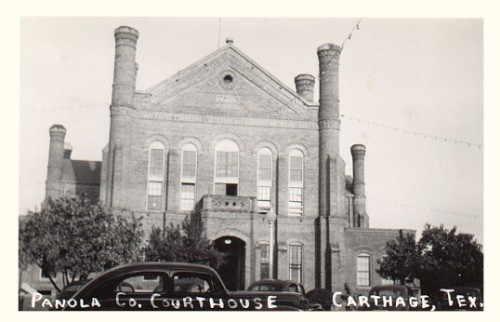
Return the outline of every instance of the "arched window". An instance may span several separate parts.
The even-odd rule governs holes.
[[[219,141],[215,147],[215,169],[214,184],[215,186],[214,193],[221,195],[229,195],[234,196],[238,195],[239,173],[239,147],[234,141],[226,139]]]
[[[288,251],[289,257],[289,279],[297,282],[302,284],[303,274],[303,248],[302,244],[294,243],[289,245]]]
[[[159,142],[153,142],[149,147],[148,177],[147,188],[147,210],[162,210],[162,205],[164,186],[164,176],[165,168],[164,170],[165,158],[165,148],[163,144]]]
[[[197,167],[197,149],[195,145],[188,143],[182,147],[181,154],[181,162],[182,166],[181,171],[181,178],[180,211],[190,211],[194,210],[195,200],[196,185]]]
[[[294,149],[289,154],[289,180],[288,211],[290,216],[301,216],[303,212],[303,158],[304,160],[303,154],[300,150]]]
[[[271,207],[271,197],[272,175],[272,151],[268,148],[263,148],[259,150],[258,155],[257,188],[257,195],[259,212],[266,213],[270,211]]]
[[[371,255],[370,255],[366,253],[360,253],[362,254],[358,254],[357,259],[357,286],[360,287],[370,287],[371,285]]]

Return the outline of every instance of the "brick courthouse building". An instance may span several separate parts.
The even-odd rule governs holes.
[[[319,62],[319,103],[313,101],[315,77],[306,73],[295,77],[296,91],[290,89],[235,47],[229,38],[225,46],[160,83],[144,91],[137,91],[135,85],[138,66],[135,60],[138,31],[129,27],[119,27],[115,32],[115,59],[109,141],[103,152],[102,162],[71,160],[71,151],[64,141],[66,130],[61,124],[50,128],[50,146],[46,195],[52,197],[85,193],[95,200],[99,199],[115,213],[132,214],[143,217],[147,237],[150,227],[182,222],[187,215],[196,214],[202,217],[208,238],[214,241],[216,246],[227,254],[228,262],[219,270],[229,288],[242,290],[252,282],[269,276],[270,253],[274,278],[299,280],[307,290],[322,287],[343,291],[346,282],[353,292],[366,292],[372,286],[384,282],[376,272],[377,262],[384,254],[386,241],[396,238],[400,230],[370,229],[366,205],[364,174],[365,145],[356,144],[351,147],[353,167],[353,176],[345,175],[345,162],[339,153],[340,115],[339,110],[338,69],[340,48],[332,44],[321,45],[317,51]],[[268,212],[276,213],[276,220],[270,223]],[[271,226],[274,246],[270,252]]]

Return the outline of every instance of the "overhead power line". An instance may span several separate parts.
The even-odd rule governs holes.
[[[367,199],[373,201],[393,206],[403,207],[404,208],[408,208],[420,211],[430,213],[428,212],[439,213],[445,215],[455,216],[470,217],[476,218],[479,217],[477,214],[459,212],[440,209],[426,207],[413,205],[404,202],[393,200],[395,201],[390,201],[371,197],[367,197]]]
[[[340,114],[342,118],[361,123],[370,125],[371,126],[387,130],[398,132],[403,134],[416,136],[437,141],[440,141],[446,143],[451,143],[455,144],[466,145],[470,147],[474,147],[482,149],[483,145],[481,144],[461,140],[453,138],[431,135],[426,133],[418,132],[403,128],[393,126],[381,123],[374,122],[350,116],[344,114]]]
[[[360,25],[362,18],[360,18],[356,24],[346,37],[342,43],[340,47],[340,49],[336,50],[333,55],[330,59],[327,64],[328,67],[334,58],[338,58],[341,52],[342,52],[347,41],[351,40],[353,35],[356,31],[360,29]],[[321,77],[321,73],[317,76],[320,77]]]

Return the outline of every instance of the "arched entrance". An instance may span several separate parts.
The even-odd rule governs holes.
[[[244,241],[236,237],[230,236],[222,236],[214,241],[214,247],[224,254],[225,261],[218,270],[224,283],[228,289],[232,291],[245,289],[245,256],[246,246]]]

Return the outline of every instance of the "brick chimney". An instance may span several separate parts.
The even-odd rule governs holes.
[[[64,126],[57,124],[55,124],[49,128],[50,137],[49,150],[48,165],[46,185],[46,201],[49,197],[54,199],[62,196],[59,188],[59,184],[62,177],[63,164],[64,152],[64,139],[66,134],[66,130]]]
[[[295,81],[296,89],[297,93],[307,101],[309,102],[313,102],[314,100],[314,92],[315,78],[313,75],[307,74],[300,74],[295,77]]]
[[[329,170],[329,160],[337,158],[339,151],[339,132],[340,128],[339,109],[339,88],[338,84],[339,74],[339,65],[340,47],[333,44],[324,44],[318,48],[317,52],[319,60],[319,107],[318,114],[319,136],[319,211],[320,215],[325,217],[329,215],[328,202],[329,194],[328,179],[330,175]]]
[[[361,228],[369,228],[369,219],[366,210],[365,180],[364,177],[364,162],[366,151],[366,147],[361,144],[356,144],[351,147],[351,152],[353,160],[353,190],[354,194],[353,207],[355,222]]]
[[[131,107],[133,104],[133,97],[135,89],[137,70],[137,66],[135,61],[136,51],[136,45],[139,35],[138,31],[133,28],[126,26],[121,26],[116,29],[114,33],[115,37],[115,52],[114,75],[113,82],[112,105],[117,106],[127,106]]]
[[[107,177],[105,187],[106,191],[104,203],[108,206],[112,206],[115,199],[119,203],[120,190],[123,170],[123,164],[120,163],[123,151],[123,145],[127,140],[129,133],[126,132],[126,126],[130,121],[130,116],[127,110],[133,107],[133,102],[138,68],[135,60],[136,52],[136,46],[139,34],[136,29],[126,26],[121,26],[116,29],[114,33],[115,39],[115,57],[112,100],[111,106],[110,125],[110,130],[108,146],[108,158],[106,172]]]

